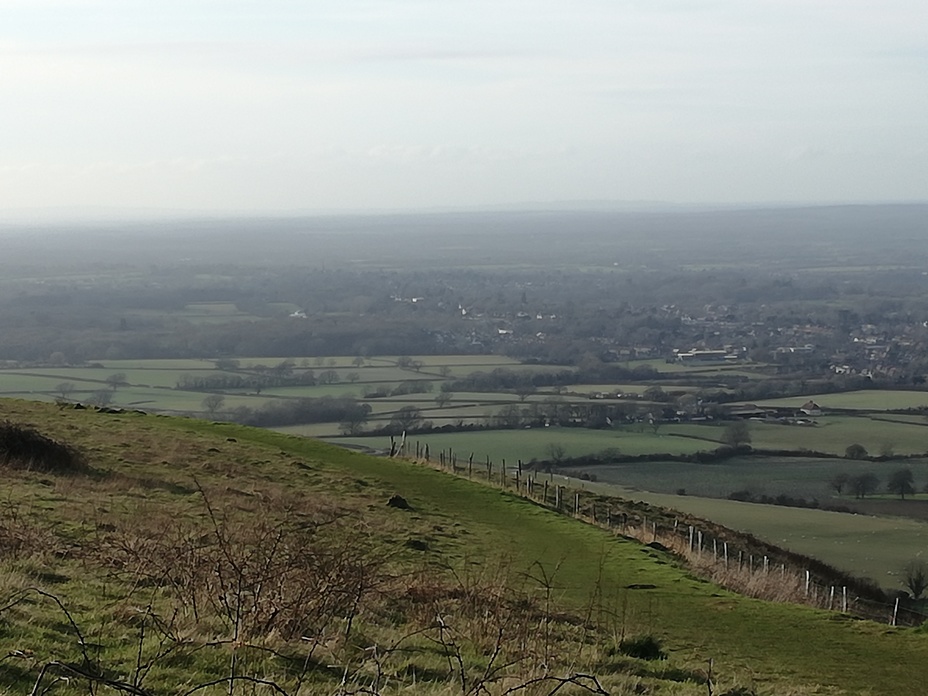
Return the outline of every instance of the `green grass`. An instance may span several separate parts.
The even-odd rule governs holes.
[[[774,399],[757,402],[758,405],[765,406],[793,407],[798,408],[808,401],[813,399],[826,413],[829,408],[879,411],[884,410],[916,408],[924,406],[928,407],[928,391],[863,390],[859,391],[841,393],[817,394],[808,396]]]
[[[494,462],[503,459],[513,463],[520,459],[524,461],[549,458],[547,449],[550,444],[559,444],[563,446],[568,456],[577,456],[601,451],[608,448],[617,448],[624,454],[639,454],[652,451],[657,446],[662,451],[670,453],[689,453],[703,448],[703,444],[697,441],[614,429],[610,430],[590,430],[579,428],[530,428],[532,429],[502,430],[413,435],[410,439],[428,445],[433,452],[451,449],[466,459],[473,452],[476,460],[484,460],[488,455]],[[377,448],[389,447],[389,438],[340,438],[338,442],[371,446]]]
[[[707,464],[669,461],[608,464],[583,468],[587,472],[596,473],[600,480],[659,493],[674,493],[682,487],[689,495],[724,498],[734,491],[749,490],[754,493],[772,496],[783,494],[793,497],[815,498],[823,502],[837,495],[829,482],[836,474],[845,473],[851,476],[867,472],[874,472],[885,485],[891,473],[901,468],[910,468],[913,472],[917,489],[928,483],[928,459],[914,459],[881,462],[855,461],[843,459],[818,459],[798,457],[737,457],[723,461]]]
[[[839,454],[843,454],[848,446],[855,443],[862,444],[871,454],[878,455],[886,446],[897,454],[916,454],[928,451],[928,427],[915,423],[901,423],[863,416],[828,416],[816,417],[817,426],[787,425],[750,421],[751,444],[757,448],[798,450],[803,449]],[[692,425],[666,425],[661,432],[682,434],[720,443],[726,424]],[[707,449],[713,445],[707,442]]]
[[[586,487],[597,490],[610,490],[623,496],[706,518],[735,530],[747,532],[776,545],[817,558],[855,575],[872,578],[887,589],[901,589],[899,574],[905,563],[921,553],[928,545],[928,524],[920,521],[746,503],[724,500],[641,491],[625,487],[585,483]],[[613,478],[602,474],[602,480]]]
[[[612,535],[503,492],[415,465],[368,457],[306,439],[236,426],[139,415],[110,416],[17,402],[0,402],[2,417],[32,422],[51,434],[75,442],[90,452],[94,466],[111,476],[51,481],[28,472],[10,475],[7,502],[59,534],[106,540],[108,524],[118,530],[147,522],[156,514],[192,521],[203,515],[198,496],[190,492],[194,475],[223,502],[222,514],[246,520],[252,509],[266,515],[280,512],[261,501],[286,492],[297,505],[323,500],[363,516],[366,529],[382,552],[400,549],[410,534],[429,539],[430,550],[421,556],[405,550],[396,559],[408,568],[450,564],[459,572],[503,563],[511,578],[537,576],[541,566],[553,577],[557,607],[581,613],[602,603],[629,634],[649,632],[661,637],[672,658],[669,667],[688,675],[711,660],[719,684],[756,685],[764,694],[919,694],[928,675],[926,635],[865,622],[846,621],[821,611],[740,598],[691,576],[662,553]],[[134,664],[132,625],[117,620],[119,584],[106,581],[92,562],[48,555],[45,568],[67,577],[53,586],[104,653]],[[74,645],[68,626],[39,604],[23,606],[24,622],[16,624],[15,645],[62,652]],[[198,680],[228,668],[228,652],[202,650],[198,658],[159,677]],[[657,678],[663,667],[634,664],[652,692],[688,696],[707,693],[704,685]],[[383,503],[392,492],[404,495],[413,512],[392,510]],[[607,677],[609,668],[630,668],[615,657],[601,666]],[[578,650],[583,640],[557,649]],[[4,564],[3,572],[25,572]]]

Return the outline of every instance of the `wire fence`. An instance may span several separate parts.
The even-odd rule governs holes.
[[[490,457],[475,461],[473,454],[460,461],[452,449],[442,450],[435,457],[427,444],[409,443],[405,439],[391,442],[391,455],[409,459],[509,491],[550,509],[668,552],[680,558],[698,575],[734,592],[755,598],[800,604],[896,626],[917,626],[928,621],[928,614],[917,611],[898,596],[892,604],[874,599],[875,588],[860,580],[845,576],[839,572],[823,573],[824,564],[759,542],[755,538],[673,511],[555,483],[553,474],[524,469],[521,460],[512,467],[503,459],[495,463]]]

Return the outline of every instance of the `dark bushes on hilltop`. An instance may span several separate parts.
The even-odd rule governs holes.
[[[27,469],[52,473],[76,473],[86,470],[86,463],[82,454],[71,445],[57,441],[44,435],[33,429],[7,421],[0,424],[0,466],[18,469]]]

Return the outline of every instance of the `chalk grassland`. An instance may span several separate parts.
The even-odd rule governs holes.
[[[653,693],[657,696],[695,696],[708,693],[699,676],[713,659],[714,693],[790,694],[794,696],[919,694],[928,676],[928,636],[914,630],[844,619],[826,612],[741,598],[690,576],[668,556],[486,486],[411,464],[362,456],[316,442],[262,430],[153,416],[62,411],[48,405],[0,401],[0,419],[27,422],[88,451],[98,475],[58,477],[40,472],[8,472],[7,508],[17,510],[19,523],[46,530],[51,547],[80,544],[81,558],[35,550],[27,559],[0,559],[1,591],[7,598],[23,587],[36,584],[60,598],[84,632],[95,662],[119,675],[135,673],[140,619],[136,604],[164,610],[167,595],[130,589],[131,583],[97,565],[97,554],[122,553],[118,540],[149,532],[146,524],[175,524],[179,530],[210,524],[193,478],[221,507],[220,522],[247,525],[284,510],[260,501],[287,500],[296,512],[324,501],[343,512],[342,524],[359,524],[353,533],[356,552],[391,558],[394,572],[411,580],[416,573],[447,566],[484,594],[486,585],[465,578],[515,579],[544,599],[538,579],[546,573],[556,611],[584,615],[575,642],[551,640],[554,669],[578,667],[601,675],[611,694]],[[286,655],[303,650],[299,634],[294,644],[279,636],[253,636],[249,644],[233,641],[230,624],[186,624],[183,634],[199,648],[159,658],[144,684],[157,693],[181,693],[202,682],[226,675],[234,652],[238,673],[286,679]],[[53,604],[35,597],[5,614],[3,640],[24,655],[0,662],[0,693],[22,693],[33,687],[37,666],[51,657],[81,663],[72,628]],[[412,640],[401,658],[383,654],[384,667],[396,675],[383,693],[451,694],[454,667],[442,661],[440,643]],[[668,663],[646,663],[614,654],[593,627],[601,614],[609,617],[615,637],[652,633],[662,638],[671,655]],[[408,598],[395,602],[386,620],[364,614],[355,661],[373,640],[382,646],[397,635]],[[344,672],[318,662],[301,694],[333,693]],[[467,646],[464,667],[475,675],[489,655]],[[405,496],[413,511],[391,509],[384,502],[393,492]],[[86,683],[56,686],[56,694],[86,693]],[[147,643],[143,661],[156,654],[157,642]],[[450,610],[443,615],[452,627],[463,625]],[[206,693],[229,693],[224,682]],[[318,647],[323,660],[329,659],[328,644]],[[544,634],[540,623],[531,641]]]
[[[747,532],[781,547],[822,560],[838,568],[859,576],[871,578],[890,591],[902,589],[900,575],[904,565],[928,547],[928,524],[917,520],[860,515],[746,503],[735,501],[647,492],[623,486],[584,482],[584,486],[591,490],[604,491],[709,519],[732,529]]]

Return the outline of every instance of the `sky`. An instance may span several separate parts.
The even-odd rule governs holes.
[[[394,210],[560,204],[570,202],[722,204],[928,201],[928,2],[919,0],[378,0],[0,0],[0,210],[90,207],[247,213]]]

